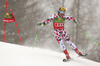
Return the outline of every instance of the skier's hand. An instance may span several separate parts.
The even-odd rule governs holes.
[[[77,26],[80,26],[79,22],[77,20],[73,21],[79,25]]]
[[[79,23],[78,22],[73,16],[72,18],[75,23]]]
[[[42,26],[45,24],[43,23],[39,23],[36,25]]]
[[[76,20],[73,21],[78,24],[80,23]]]
[[[74,20],[75,23],[78,23],[77,20]]]

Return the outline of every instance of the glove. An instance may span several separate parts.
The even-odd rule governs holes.
[[[77,20],[74,20],[75,23],[78,23]]]
[[[80,23],[76,20],[73,21],[78,24]]]
[[[76,20],[73,21],[79,25],[77,26],[80,26],[79,22]]]
[[[45,24],[43,23],[39,23],[36,25],[42,26]]]
[[[72,18],[75,23],[79,23],[78,22],[73,16]]]

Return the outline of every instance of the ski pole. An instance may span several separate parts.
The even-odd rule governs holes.
[[[35,43],[36,45],[37,37],[39,26],[37,26],[36,35],[34,43],[32,48],[34,48]]]
[[[86,31],[82,28],[81,27],[79,23],[77,23],[79,27],[83,30],[86,35],[98,46],[98,44],[88,35]]]

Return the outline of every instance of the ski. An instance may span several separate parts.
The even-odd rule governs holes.
[[[78,57],[86,58],[87,54],[83,54]]]
[[[63,58],[63,62],[67,62],[72,60],[72,58],[66,59],[68,58],[64,59]],[[82,54],[78,57],[86,57],[88,55],[86,54]]]
[[[88,56],[86,55],[88,54],[82,54],[79,56],[84,57]]]
[[[73,59],[70,58],[68,59],[63,59],[63,62],[67,62]]]

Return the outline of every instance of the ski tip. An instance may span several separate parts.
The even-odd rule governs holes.
[[[63,62],[66,62],[67,60],[68,59],[63,59]]]
[[[63,62],[67,62],[73,59],[71,58],[69,59],[63,59]]]
[[[87,56],[87,54],[82,55],[85,56]]]

